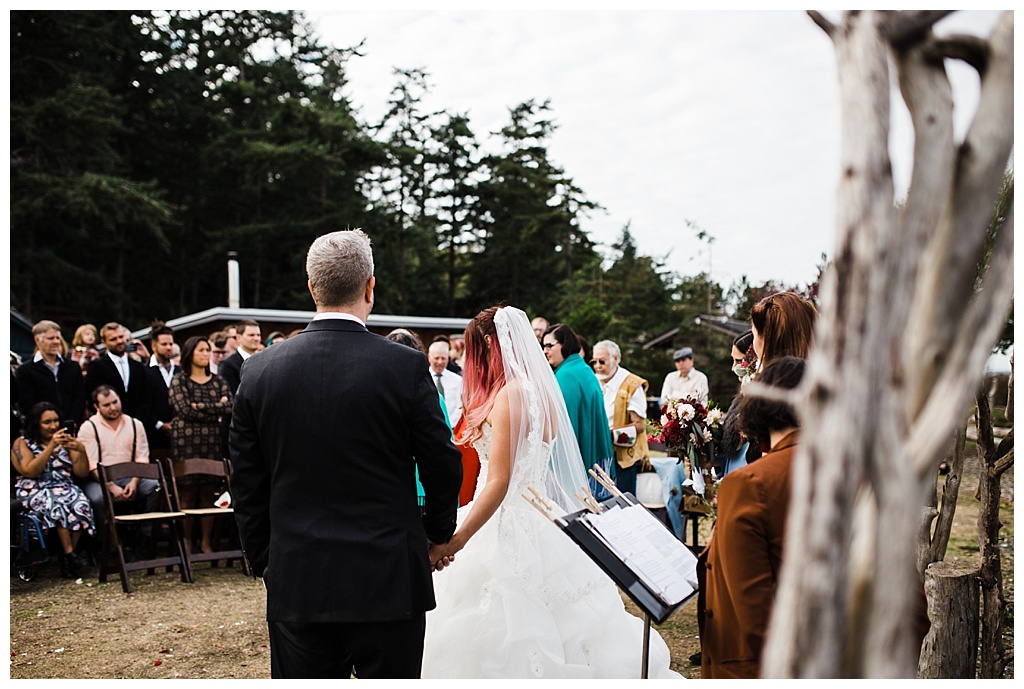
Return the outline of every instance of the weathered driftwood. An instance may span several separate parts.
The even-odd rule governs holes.
[[[933,475],[957,423],[963,418],[1008,309],[1012,293],[1013,204],[996,235],[986,273],[979,277],[987,231],[1013,144],[1013,15],[1005,12],[990,37],[936,40],[930,29],[944,12],[846,12],[838,25],[813,12],[812,16],[835,44],[843,115],[837,242],[833,263],[822,280],[820,316],[803,386],[795,394],[805,432],[795,461],[786,555],[762,666],[766,677],[916,677],[919,653],[913,626],[917,590],[916,543],[922,510],[934,485]],[[913,179],[904,206],[896,209],[888,145],[890,116],[890,59],[897,69],[900,89],[915,128]],[[952,92],[941,57],[964,58],[982,74],[979,106],[962,144],[954,142]],[[872,557],[855,558],[854,546],[863,543]]]
[[[919,667],[919,677],[924,679],[951,678],[974,679],[976,671],[979,619],[979,571],[976,565],[960,562],[936,562],[929,565],[926,571],[924,585],[928,600],[928,614],[932,625],[922,645]]]

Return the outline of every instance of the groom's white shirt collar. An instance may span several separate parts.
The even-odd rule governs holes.
[[[318,320],[335,319],[349,320],[358,323],[364,327],[367,325],[360,319],[352,314],[340,312],[318,312],[313,319],[314,321]]]

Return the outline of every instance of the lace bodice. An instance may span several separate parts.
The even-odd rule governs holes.
[[[474,501],[481,492],[486,482],[487,477],[492,436],[492,428],[490,424],[485,423],[482,427],[483,435],[473,444],[479,456],[480,468],[477,481],[474,492]]]

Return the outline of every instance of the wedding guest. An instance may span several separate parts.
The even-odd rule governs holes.
[[[660,399],[662,404],[670,399],[682,400],[691,397],[703,404],[707,404],[709,393],[708,380],[706,374],[694,368],[694,354],[692,348],[684,347],[677,350],[672,354],[676,370],[667,374],[663,382]]]
[[[100,336],[106,350],[105,354],[91,363],[85,379],[86,394],[91,397],[94,390],[101,385],[108,385],[118,394],[124,413],[145,423],[150,417],[151,402],[145,365],[129,355],[129,346],[134,343],[138,352],[137,340],[130,342],[130,333],[123,325],[111,321],[100,328]],[[147,351],[146,357],[148,365],[149,355]]]
[[[210,334],[208,339],[211,349],[211,354],[210,367],[211,373],[218,374],[218,368],[221,361],[230,354],[227,347],[228,339],[228,335],[226,331],[217,331]]]
[[[464,358],[465,348],[465,341],[460,337],[454,337],[450,339],[449,368],[457,374],[461,375]]]
[[[96,347],[99,339],[98,331],[95,325],[91,324],[84,324],[75,331],[71,345],[71,360],[76,362],[82,370],[84,376],[87,372],[89,363],[102,355]]]
[[[451,371],[448,367],[450,349],[447,341],[441,340],[432,343],[428,350],[428,357],[431,375],[440,394],[445,403],[447,411],[447,417],[452,425],[457,422],[462,412],[462,398],[463,382],[461,376]]]
[[[718,514],[712,538],[699,559],[698,619],[701,641],[701,678],[759,678],[762,652],[784,554],[784,535],[791,493],[791,465],[800,439],[799,420],[790,404],[745,394],[739,408],[744,432],[750,440],[766,449],[766,454],[756,461],[725,476],[717,492]],[[798,387],[804,372],[804,360],[794,357],[781,357],[766,366],[758,378],[763,385],[789,390]]]
[[[16,370],[15,374],[19,411],[24,418],[35,405],[43,401],[49,402],[57,408],[62,420],[80,422],[84,417],[86,398],[86,385],[78,364],[62,356],[61,328],[55,321],[43,320],[35,324],[32,329],[36,350],[31,361],[24,362]]]
[[[611,467],[614,451],[610,435],[607,430],[608,424],[601,385],[596,376],[579,354],[580,344],[576,333],[567,325],[559,323],[549,327],[544,333],[542,346],[546,359],[553,369],[569,415],[584,464],[584,470],[588,472],[596,464],[610,475],[614,472]],[[609,496],[603,486],[588,473],[589,488],[599,501]]]
[[[147,436],[151,450],[170,450],[173,427],[173,410],[170,405],[169,394],[171,382],[181,369],[174,361],[175,352],[174,330],[161,321],[156,321],[151,325],[150,336],[153,352],[146,373],[148,377],[147,383],[151,401],[150,405],[151,415],[146,426]]]
[[[55,530],[61,546],[61,575],[66,578],[78,578],[85,568],[85,561],[75,551],[82,533],[95,534],[95,524],[88,498],[74,480],[85,478],[89,472],[88,460],[82,445],[61,423],[61,418],[55,405],[48,402],[39,402],[30,409],[25,423],[23,436],[16,439],[11,450],[11,465],[20,476],[15,485],[15,496],[24,509],[34,514],[46,528]]]
[[[751,444],[740,430],[739,417],[739,410],[743,387],[747,384],[756,368],[756,356],[753,351],[753,332],[748,330],[735,338],[731,347],[732,371],[740,381],[741,391],[733,399],[723,419],[722,434],[716,459],[716,475],[723,476],[757,459],[762,454],[756,444]]]
[[[150,452],[144,423],[124,413],[119,396],[110,386],[100,385],[92,392],[91,401],[96,413],[84,422],[78,436],[82,444],[89,463],[90,480],[84,483],[83,489],[91,505],[98,532],[102,534],[106,524],[106,505],[98,467],[131,462],[149,463]],[[157,500],[158,480],[130,477],[112,481],[106,486],[118,510],[155,511]],[[137,545],[143,558],[151,554],[152,523],[143,523],[139,530],[142,539]]]
[[[774,359],[783,356],[793,356],[806,359],[813,340],[813,334],[818,311],[810,301],[792,292],[783,292],[772,295],[761,300],[752,308],[750,318],[753,334],[753,347],[761,367],[766,367]]]
[[[647,399],[648,382],[621,366],[621,350],[614,341],[604,340],[594,344],[594,358],[592,362],[596,376],[601,383],[609,429],[617,429],[632,425],[636,430],[635,440],[631,442],[618,442],[613,435],[616,462],[614,475],[616,484],[620,491],[636,494],[636,484],[637,464],[649,458],[649,453],[646,429]]]
[[[545,318],[538,316],[531,320],[531,327],[539,343],[542,342],[543,335],[549,326],[549,322]]]
[[[222,459],[222,442],[221,417],[232,409],[233,396],[227,383],[221,376],[211,373],[209,368],[210,352],[209,342],[204,338],[196,336],[188,339],[182,349],[182,371],[171,380],[170,399],[175,416],[173,431],[173,461],[191,458]],[[218,483],[201,476],[188,476],[175,480],[180,492],[181,506],[187,508],[212,507],[217,497]],[[202,517],[200,521],[201,539],[200,550],[205,553],[213,552],[211,539],[214,517]],[[191,522],[184,525],[191,541]]]
[[[284,333],[280,331],[273,331],[267,338],[265,346],[268,347],[272,345],[285,339]]]

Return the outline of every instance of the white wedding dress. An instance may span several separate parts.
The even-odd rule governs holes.
[[[509,489],[498,511],[474,535],[449,567],[433,575],[438,608],[426,614],[426,632],[422,674],[423,678],[640,678],[644,621],[628,613],[612,580],[566,535],[521,496],[528,486],[544,487],[549,445],[536,438],[528,457],[516,458]],[[649,676],[653,678],[682,678],[669,669],[669,650],[655,629],[651,630]],[[481,464],[475,495],[479,495],[486,480],[491,437],[490,425],[483,426],[484,436],[475,444]],[[472,507],[472,503],[459,510],[460,524]]]

